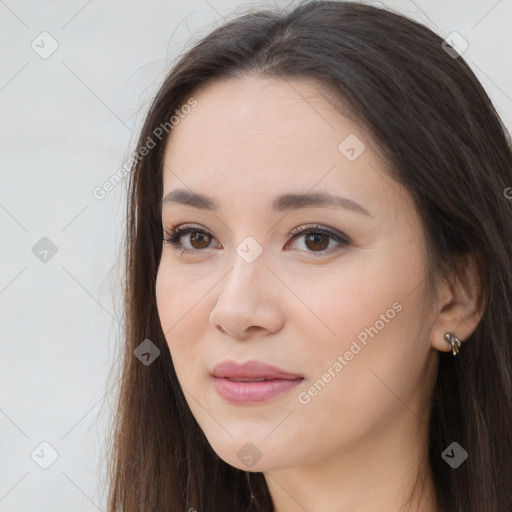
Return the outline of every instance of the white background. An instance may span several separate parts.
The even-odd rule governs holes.
[[[1,244],[0,276],[0,512],[41,511],[105,511],[104,472],[101,462],[112,382],[106,381],[120,341],[121,300],[119,246],[123,237],[125,185],[119,186],[102,200],[95,199],[91,192],[120,168],[132,149],[149,102],[177,55],[235,11],[273,4],[222,0],[166,1],[115,1],[111,0],[35,1],[0,0],[0,43],[2,50],[0,73],[1,146],[0,211]],[[464,56],[488,92],[508,129],[512,126],[512,1],[410,1],[383,1],[385,5],[418,20],[444,37],[455,30],[470,42]],[[42,469],[30,455],[44,441],[52,444],[59,456],[48,469]],[[58,48],[48,59],[42,59],[30,45],[45,30],[58,42]],[[32,253],[33,246],[43,237],[49,237],[58,252],[44,264]],[[40,461],[50,460],[51,451],[43,446],[36,451]]]

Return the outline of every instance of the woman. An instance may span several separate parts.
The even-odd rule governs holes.
[[[126,346],[110,464],[110,511],[356,511],[488,512],[512,510],[512,358],[510,344],[512,321],[512,205],[505,192],[512,184],[512,154],[507,134],[489,98],[461,56],[429,29],[398,14],[366,5],[323,1],[302,3],[292,10],[254,12],[225,23],[191,48],[170,71],[152,104],[141,133],[131,172],[126,245]]]

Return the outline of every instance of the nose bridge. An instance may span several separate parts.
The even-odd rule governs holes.
[[[263,287],[266,260],[263,254],[263,247],[252,237],[248,237],[236,246],[233,254],[231,271],[227,275],[223,288],[223,292],[229,295],[233,293],[236,295],[235,299],[242,299],[241,295],[246,291],[248,296],[252,296],[259,293]]]

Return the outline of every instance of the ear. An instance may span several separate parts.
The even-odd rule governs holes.
[[[451,351],[451,345],[443,338],[446,332],[452,333],[463,342],[467,340],[477,327],[485,310],[482,299],[481,282],[476,258],[473,254],[459,260],[456,273],[439,285],[439,300],[436,306],[437,314],[431,333],[431,344],[435,349],[445,352]]]

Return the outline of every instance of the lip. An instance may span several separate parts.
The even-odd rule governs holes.
[[[241,364],[231,361],[224,361],[215,366],[212,371],[212,377],[216,390],[221,397],[233,403],[250,403],[266,401],[283,394],[297,385],[303,380],[303,376],[285,371],[279,368],[257,361],[251,361]],[[263,379],[270,379],[265,381],[251,381],[248,379]]]
[[[214,377],[225,378],[244,379],[242,378],[251,379],[265,378],[272,379],[280,379],[293,380],[304,377],[301,375],[291,373],[271,365],[256,361],[249,361],[241,364],[228,360],[229,361],[224,361],[216,365],[211,372]]]

